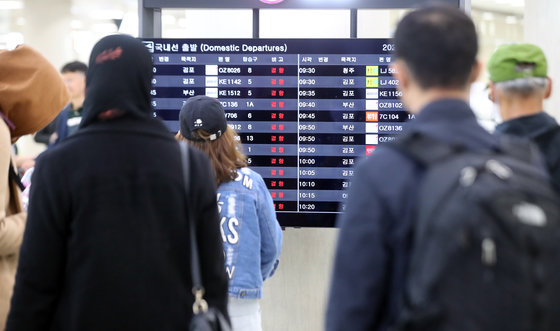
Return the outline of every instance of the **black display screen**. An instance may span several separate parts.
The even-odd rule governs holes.
[[[238,132],[251,168],[262,175],[272,195],[280,224],[289,227],[333,227],[338,213],[344,210],[347,193],[357,160],[372,153],[378,145],[391,140],[402,130],[409,116],[399,98],[398,84],[391,72],[393,44],[387,39],[142,39],[153,55],[153,88],[151,92],[154,115],[163,120],[173,132],[179,131],[178,114],[186,99],[195,95],[205,95],[218,98],[224,107],[229,125]]]

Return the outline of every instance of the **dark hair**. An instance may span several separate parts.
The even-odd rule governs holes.
[[[202,139],[202,141],[195,141],[187,139],[179,132],[175,135],[177,140],[183,140],[202,151],[208,156],[211,162],[217,185],[218,187],[223,183],[233,180],[237,177],[237,170],[247,166],[247,157],[242,153],[238,134],[232,129],[227,127],[225,132],[216,140],[210,140],[210,134],[203,129],[199,129],[192,132],[193,137]]]
[[[78,61],[74,61],[66,64],[62,67],[61,72],[61,73],[76,72],[80,72],[86,74],[88,69],[87,65],[85,63]]]
[[[472,21],[467,15],[457,8],[445,5],[432,5],[412,12],[405,16],[398,25],[394,36],[395,50],[395,57],[404,61],[409,69],[415,81],[424,89],[434,87],[457,88],[465,87],[475,63],[478,49],[477,37],[475,27]]]

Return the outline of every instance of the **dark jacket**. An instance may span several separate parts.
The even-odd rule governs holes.
[[[122,35],[111,35],[101,39],[93,48],[86,82],[87,92],[79,131],[39,156],[32,179],[27,225],[24,235],[7,330],[82,330],[187,330],[192,313],[193,298],[190,271],[189,221],[196,222],[202,280],[209,305],[217,307],[226,315],[227,285],[216,198],[216,188],[208,158],[198,151],[190,150],[191,172],[189,194],[184,191],[179,146],[166,127],[158,120],[153,118],[149,95],[152,74],[150,54],[139,39]],[[189,220],[187,208],[192,208],[193,219]]]
[[[46,145],[50,145],[50,138],[53,133],[57,132],[58,115],[54,120],[50,122],[47,126],[35,133],[34,138],[35,142],[42,143]],[[67,105],[63,110],[66,109]]]
[[[72,111],[72,104],[70,103],[63,108],[55,119],[45,127],[39,131],[35,134],[34,139],[37,142],[42,143],[48,146],[53,145],[63,140],[69,135],[67,122],[69,117],[70,111]],[[57,139],[51,143],[50,138],[56,131],[57,135]]]
[[[191,292],[189,232],[178,145],[164,125],[157,120],[123,118],[117,120],[89,125],[40,156],[33,176],[28,221],[23,243],[7,330],[187,330],[192,311],[193,296]],[[209,162],[200,152],[190,149],[191,169],[190,206],[194,209],[203,279],[209,304],[218,307],[226,314],[227,285],[219,227],[215,186]]]
[[[81,118],[82,107],[81,107],[75,111],[72,109],[72,105],[70,104],[63,109],[60,113],[57,118],[58,122],[56,126],[57,138],[55,143],[59,143],[61,141],[65,139],[70,135],[76,132],[79,123],[73,125],[71,130],[68,124],[68,120],[71,112],[76,114],[75,117]]]
[[[560,127],[554,118],[543,112],[533,115],[525,116],[506,121],[496,126],[496,132],[499,133],[513,135],[529,139],[536,144],[543,155],[548,169],[551,176],[552,183],[557,190],[560,191]]]
[[[411,245],[410,235],[411,226],[414,222],[415,203],[424,171],[419,165],[396,150],[380,145],[373,155],[358,164],[350,190],[345,212],[339,219],[340,232],[338,242],[326,317],[326,330],[333,331],[388,330],[395,322],[399,315]],[[435,138],[453,143],[464,144],[469,150],[485,150],[497,145],[497,138],[479,126],[473,113],[467,104],[459,100],[440,100],[426,106],[406,128],[408,132],[423,132]]]

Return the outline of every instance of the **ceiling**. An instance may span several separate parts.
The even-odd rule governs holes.
[[[103,20],[122,19],[126,13],[133,14],[137,13],[138,0],[98,0],[94,1],[88,0],[66,0],[72,3],[72,15],[78,19],[89,20]],[[525,0],[471,0],[471,7],[474,9],[501,12],[509,14],[513,14],[522,15],[524,10]],[[0,0],[0,11],[9,10],[19,11],[24,10],[25,0]],[[63,2],[64,0],[57,0]]]
[[[522,14],[525,6],[525,0],[471,0],[471,6],[480,9],[484,9],[492,11],[506,12],[509,13]],[[86,9],[112,8],[116,7],[125,8],[136,10],[138,4],[138,0],[98,0],[94,1],[88,0],[71,0],[75,7]]]
[[[123,11],[136,10],[138,4],[138,0],[98,0],[94,1],[88,0],[68,0],[72,2],[74,8],[73,12],[79,13],[96,12],[110,8],[116,12],[119,10]],[[476,8],[489,10],[516,13],[522,13],[525,4],[525,0],[471,0],[471,6]],[[20,9],[26,1],[24,0],[0,0],[0,10],[9,9]]]
[[[137,30],[138,0],[55,0],[52,4],[59,4],[72,3],[71,7],[72,27],[73,31],[88,31],[99,34],[106,34],[116,32],[117,26],[121,27],[121,32],[137,35]],[[0,0],[0,45],[7,35],[20,32],[26,22],[24,16],[26,1],[30,1],[31,5],[34,1],[44,1],[46,0]],[[483,13],[485,12],[502,13],[508,15],[523,16],[525,4],[525,0],[470,0],[472,9]],[[491,13],[487,13],[487,17],[491,16]]]

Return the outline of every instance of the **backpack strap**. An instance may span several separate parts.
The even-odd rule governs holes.
[[[454,154],[460,153],[465,150],[464,146],[451,144],[425,134],[421,132],[412,132],[408,133],[405,133],[395,140],[384,145],[393,148],[410,157],[423,166],[427,166],[444,159]]]
[[[452,155],[463,152],[468,148],[459,144],[452,144],[433,137],[421,132],[413,132],[409,133],[405,133],[395,140],[385,145],[393,148],[410,157],[423,166],[428,166],[444,159]],[[510,155],[515,158],[531,164],[541,164],[542,158],[540,152],[536,146],[528,140],[508,135],[501,135],[498,139],[498,144],[494,149],[495,152]]]
[[[502,134],[504,135],[499,136],[499,148],[502,153],[510,155],[517,159],[521,160],[528,163],[542,166],[544,160],[538,148],[534,143],[529,140],[506,134]]]

